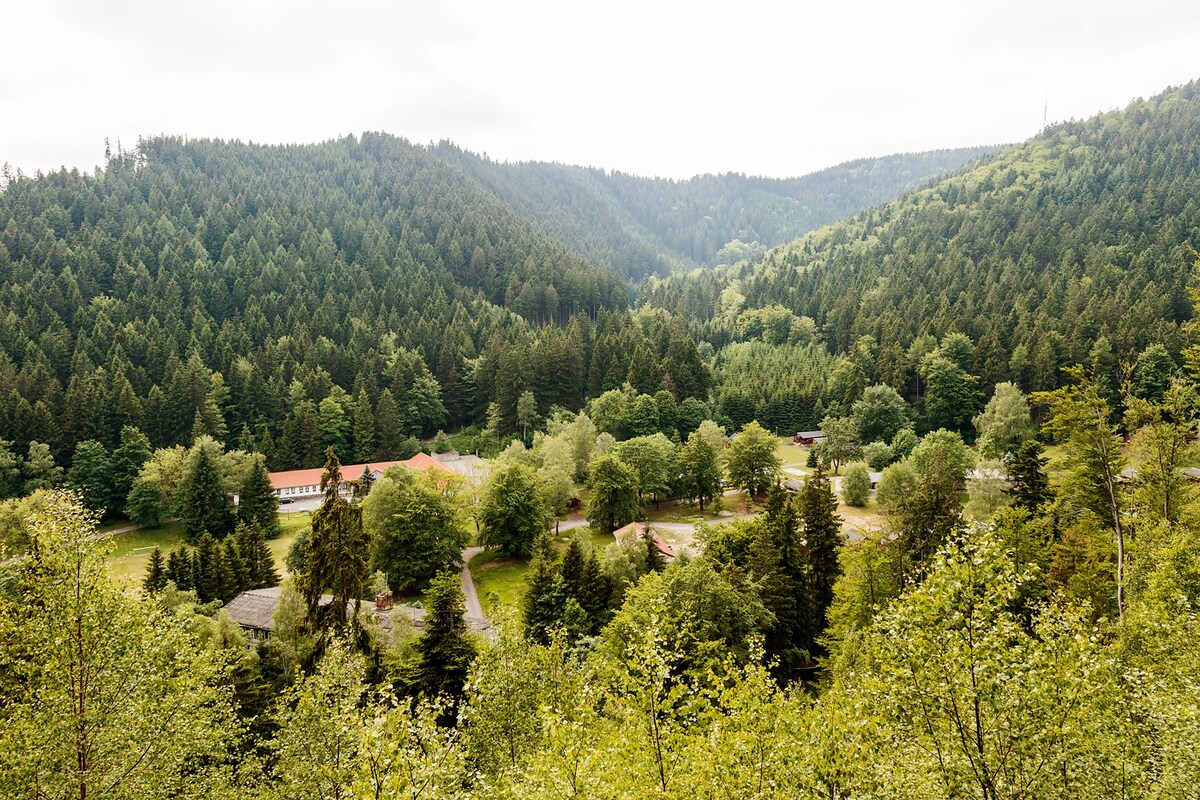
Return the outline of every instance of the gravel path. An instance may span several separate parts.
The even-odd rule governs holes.
[[[466,609],[466,616],[484,620],[488,620],[482,610],[469,567],[469,560],[486,548],[480,547],[467,547],[462,550],[462,568],[461,572],[462,586]]]

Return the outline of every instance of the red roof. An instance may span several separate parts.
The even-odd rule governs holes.
[[[634,522],[614,531],[614,537],[619,538],[623,535],[629,534],[641,538],[647,529],[647,524],[639,522]],[[673,559],[676,555],[672,548],[665,542],[657,532],[650,528],[649,530],[651,539],[659,551],[664,557]]]
[[[357,464],[341,465],[341,482],[349,482],[357,480],[361,477],[365,468],[370,468],[371,472],[382,472],[391,467],[397,465],[416,470],[426,470],[431,468],[446,469],[444,466],[427,454],[420,453],[412,458],[400,461],[388,461],[365,464]],[[276,490],[306,486],[319,486],[324,467],[320,468],[273,472],[269,474],[272,487]]]

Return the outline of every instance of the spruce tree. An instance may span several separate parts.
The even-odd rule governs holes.
[[[1010,481],[1010,487],[1006,492],[1012,496],[1016,505],[1036,514],[1042,505],[1050,496],[1047,477],[1045,471],[1047,460],[1044,454],[1044,447],[1035,440],[1028,440],[1020,445],[1015,452],[1005,459],[1006,466]]]
[[[525,580],[527,588],[523,600],[523,620],[527,636],[532,640],[543,644],[548,643],[550,633],[561,619],[565,589],[555,555],[551,535],[546,531],[537,537],[533,546],[533,555]]]
[[[399,443],[404,438],[402,424],[398,406],[390,389],[385,389],[380,393],[375,412],[375,445],[376,457],[382,460],[389,460],[395,457]]]
[[[277,538],[281,532],[278,513],[279,507],[278,498],[271,484],[264,457],[260,454],[256,454],[239,497],[238,518],[241,523],[248,525],[257,525],[265,538],[272,539]]]
[[[418,662],[413,672],[411,684],[416,691],[429,697],[443,695],[452,699],[456,705],[461,698],[475,652],[469,637],[464,617],[465,605],[461,587],[461,576],[456,572],[447,571],[431,580],[425,596],[428,609],[423,633],[416,643]],[[455,718],[450,711],[449,720]]]
[[[612,595],[612,580],[594,551],[588,555],[585,562],[582,583],[582,590],[579,598],[579,602],[591,620],[591,633],[596,634],[607,621],[609,614],[609,605]]]
[[[246,589],[270,588],[279,585],[280,577],[275,566],[273,556],[260,529],[257,524],[239,524],[236,534],[238,541],[239,549],[246,566]]]
[[[300,575],[300,584],[307,603],[310,622],[317,627],[344,628],[350,618],[349,603],[355,601],[354,616],[357,610],[367,572],[369,538],[364,532],[361,507],[347,502],[339,493],[341,467],[334,450],[331,446],[326,452],[326,462],[320,485],[324,497],[321,507],[312,515],[312,531],[308,545],[309,550],[305,574]],[[323,608],[319,605],[321,595],[326,588],[332,592],[334,602]]]
[[[227,580],[225,576],[227,569],[221,546],[209,532],[205,531],[199,538],[192,561],[194,580],[194,588],[201,603],[207,603],[215,599],[221,599],[222,593],[231,579]]]
[[[584,573],[586,561],[584,551],[578,537],[573,537],[570,542],[561,562],[561,573],[564,585],[570,596],[578,599],[584,594]]]
[[[841,543],[841,519],[837,514],[837,500],[822,467],[819,465],[806,481],[800,502],[808,577],[810,602],[809,651],[814,654],[824,653],[817,641],[827,627],[827,612],[833,600],[833,588],[840,573],[839,554]]]
[[[764,512],[758,523],[759,533],[754,546],[750,572],[758,583],[761,600],[776,619],[766,632],[765,643],[766,654],[777,661],[780,676],[786,678],[791,676],[805,653],[810,654],[810,587],[800,537],[800,525],[795,504],[789,494],[777,483],[768,491]]]
[[[151,554],[146,576],[143,582],[143,587],[148,594],[155,594],[163,588],[169,579],[164,557],[161,548],[155,547]]]
[[[174,583],[177,589],[184,591],[194,590],[194,569],[192,561],[192,555],[188,547],[184,546],[171,552],[167,560],[167,571],[168,579]]]
[[[194,448],[185,475],[178,488],[176,500],[178,515],[183,522],[185,538],[189,543],[196,543],[203,533],[207,532],[216,538],[222,538],[232,530],[234,521],[223,485],[216,460],[208,448],[202,445]]]
[[[231,585],[223,588],[222,594],[224,599],[234,596],[249,587],[248,570],[236,536],[230,536],[225,539],[223,545],[223,554],[231,580]]]
[[[353,427],[352,431],[354,446],[354,458],[360,462],[370,462],[376,458],[374,414],[365,388],[360,388],[357,395],[353,409]]]

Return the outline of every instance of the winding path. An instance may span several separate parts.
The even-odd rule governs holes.
[[[469,567],[470,560],[476,555],[483,552],[485,548],[476,546],[464,548],[461,553],[462,565],[461,573],[462,587],[465,603],[467,617],[491,622],[484,614],[480,604]]]

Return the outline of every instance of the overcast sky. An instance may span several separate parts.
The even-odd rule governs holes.
[[[730,171],[776,176],[803,174],[856,157],[1021,140],[1039,131],[1047,100],[1050,121],[1086,117],[1200,76],[1200,4],[1181,0],[953,2],[667,2],[615,0],[599,3],[528,0],[434,2],[269,0],[6,0],[0,14],[0,158],[28,173],[65,164],[89,169],[102,160],[105,136],[132,146],[139,135],[165,133],[271,142],[311,142],[365,130],[384,130],[420,142],[446,138],[497,159],[558,161],[675,177]]]

